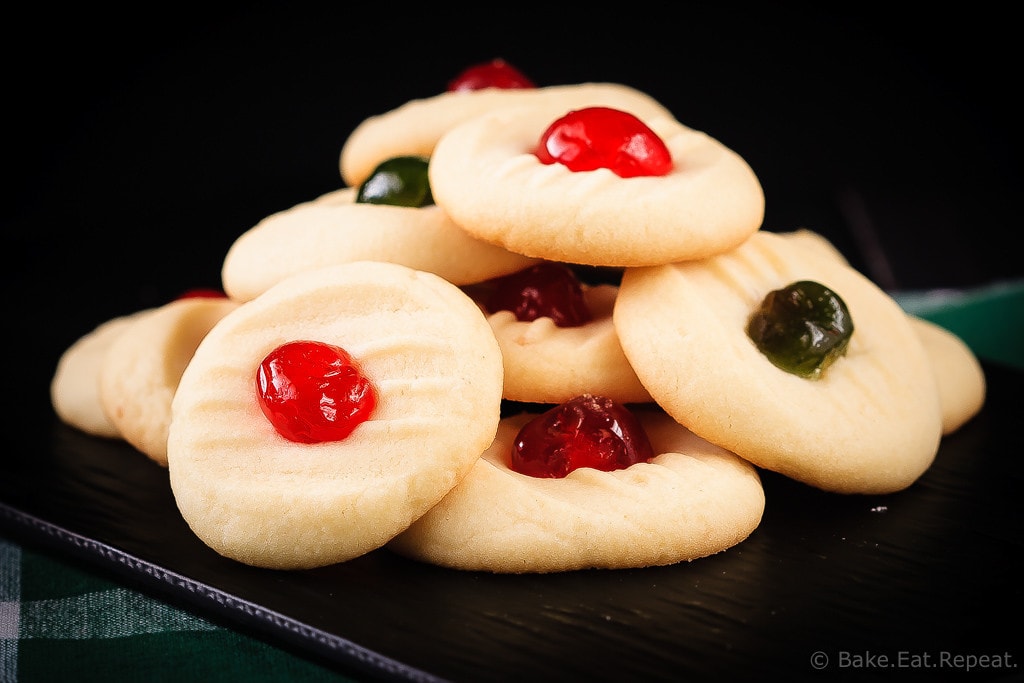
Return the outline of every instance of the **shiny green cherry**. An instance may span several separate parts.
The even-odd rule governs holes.
[[[359,188],[355,203],[381,204],[395,206],[417,208],[434,204],[428,178],[428,159],[420,156],[398,156],[386,160],[379,164]]]
[[[759,307],[749,318],[746,332],[759,350],[776,366],[788,372],[809,379],[818,379],[826,369],[847,352],[848,345],[854,330],[853,322],[845,302],[829,288],[815,281],[804,280],[792,283],[783,288],[769,292]]]

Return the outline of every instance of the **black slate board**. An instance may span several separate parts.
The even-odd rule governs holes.
[[[166,473],[124,443],[90,437],[60,423],[52,414],[26,416],[41,436],[39,443],[0,455],[0,529],[18,538],[111,571],[167,600],[257,634],[356,676],[389,680],[584,680],[752,678],[774,674],[792,680],[818,678],[812,657],[827,656],[826,674],[854,678],[897,675],[902,679],[940,675],[992,681],[1016,670],[956,667],[955,656],[1010,654],[1013,664],[1021,661],[1019,629],[1010,628],[1022,613],[1022,524],[1017,501],[1024,482],[1024,433],[1018,428],[1015,397],[1024,376],[1014,368],[985,364],[990,389],[984,410],[958,432],[943,440],[935,463],[913,487],[892,495],[846,496],[825,493],[764,471],[767,506],[762,525],[743,543],[719,555],[675,566],[625,571],[588,571],[536,576],[505,576],[460,572],[419,564],[380,550],[347,563],[311,571],[283,572],[251,568],[217,556],[193,535],[175,509]],[[879,655],[907,668],[880,668]],[[912,666],[928,660],[942,671]]]

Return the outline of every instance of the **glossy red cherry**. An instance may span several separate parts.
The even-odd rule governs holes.
[[[584,300],[581,282],[574,272],[566,264],[544,261],[509,275],[492,280],[494,287],[485,303],[485,308],[492,313],[501,310],[513,311],[518,321],[529,322],[541,317],[550,317],[557,327],[574,327],[588,323],[593,318]]]
[[[646,433],[636,416],[624,406],[606,397],[585,394],[557,406],[534,418],[520,429],[513,443],[510,464],[511,469],[522,474],[540,478],[562,478],[577,468],[588,467],[604,471],[623,469],[636,463],[648,461],[654,457],[653,449]]]
[[[292,441],[303,443],[316,443],[342,440],[371,415],[376,405],[376,394],[371,384],[347,352],[340,347],[316,341],[293,341],[277,347],[261,362],[256,375],[257,398],[263,413],[281,435]]]
[[[544,164],[561,163],[571,170],[578,172],[605,168],[624,178],[640,176],[660,176],[669,173],[672,168],[671,154],[662,139],[637,117],[626,112],[606,107],[590,107],[572,111],[552,123],[543,134],[534,155]]]
[[[226,298],[226,295],[223,291],[211,288],[194,288],[185,291],[178,296],[177,299],[202,298]]]
[[[534,83],[520,71],[502,59],[498,58],[485,63],[472,66],[466,69],[450,81],[447,88],[448,92],[473,91],[491,87],[503,89],[530,89],[536,87]]]

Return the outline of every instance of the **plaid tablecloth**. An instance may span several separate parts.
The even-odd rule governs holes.
[[[269,683],[296,682],[342,683],[353,679],[128,588],[73,565],[30,550],[0,536],[0,683],[115,681],[180,681]]]

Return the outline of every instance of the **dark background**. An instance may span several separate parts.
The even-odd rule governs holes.
[[[954,14],[897,14],[863,5],[849,13],[805,3],[758,9],[725,3],[633,3],[573,10],[499,5],[394,7],[378,3],[323,5],[253,3],[200,10],[152,7],[141,14],[88,9],[32,10],[6,22],[4,57],[8,150],[4,234],[11,319],[38,337],[30,346],[47,375],[60,352],[79,336],[111,317],[166,302],[189,287],[219,287],[219,266],[233,239],[267,215],[341,186],[338,157],[347,135],[364,118],[443,91],[449,79],[465,67],[500,55],[543,85],[596,81],[620,82],[648,92],[669,107],[683,123],[711,134],[746,158],[765,186],[767,230],[811,228],[831,237],[853,263],[888,290],[977,286],[1024,273],[1016,249],[1020,196],[1019,71],[1010,18],[973,3]],[[871,259],[861,236],[865,229],[877,239],[888,261]]]

